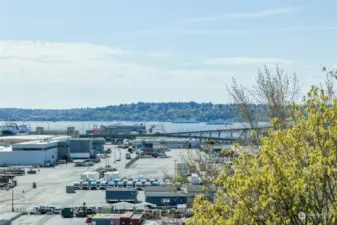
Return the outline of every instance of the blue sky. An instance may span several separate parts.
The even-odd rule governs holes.
[[[181,0],[154,0],[130,1],[99,0],[95,1],[83,0],[20,0],[0,0],[0,92],[1,98],[0,107],[57,108],[92,107],[144,101],[156,102],[175,101],[189,101],[223,103],[232,101],[225,88],[233,76],[242,84],[248,87],[254,83],[258,68],[262,68],[265,64],[271,68],[278,65],[289,73],[297,72],[304,94],[312,84],[318,85],[324,77],[320,67],[337,68],[337,18],[336,14],[337,2],[332,0],[322,1],[271,1]]]

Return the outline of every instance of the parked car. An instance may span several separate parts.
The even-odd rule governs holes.
[[[117,185],[117,187],[124,187],[124,183],[122,182],[118,182]]]
[[[38,210],[39,213],[42,214],[47,214],[48,210],[48,207],[46,206],[40,206]]]

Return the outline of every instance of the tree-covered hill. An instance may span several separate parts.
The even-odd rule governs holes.
[[[112,120],[135,121],[172,121],[192,119],[202,122],[212,121],[218,119],[239,119],[237,107],[235,104],[217,104],[207,103],[185,102],[155,103],[146,103],[141,102],[134,104],[125,104],[96,108],[87,108],[65,109],[56,110],[48,109],[31,109],[9,108],[0,108],[0,119],[5,120],[44,121],[44,120],[57,121],[61,120],[72,121],[90,121],[103,120],[108,121]],[[252,111],[258,110],[263,106],[257,105],[252,105]]]

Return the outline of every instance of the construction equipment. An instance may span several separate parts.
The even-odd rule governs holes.
[[[74,216],[73,208],[63,208],[61,212],[62,217],[65,218],[73,218]]]
[[[27,171],[27,174],[36,174],[37,172],[38,171],[34,170],[31,169]]]

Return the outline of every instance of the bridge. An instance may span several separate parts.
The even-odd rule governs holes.
[[[230,128],[211,130],[191,131],[177,132],[161,134],[154,134],[154,136],[170,137],[179,138],[205,139],[217,140],[221,141],[230,142],[237,140],[246,140],[250,138],[250,134],[252,129],[249,127],[242,127],[238,128]],[[261,126],[255,129],[256,132],[260,134],[265,133],[267,133],[269,128],[272,128],[269,126]]]
[[[163,133],[145,134],[117,134],[113,135],[109,134],[99,134],[91,135],[93,134],[85,135],[80,135],[80,137],[102,137],[108,139],[135,139],[138,137],[157,137],[178,138],[201,139],[215,140],[222,141],[230,143],[236,140],[246,140],[250,138],[250,134],[252,129],[249,127],[239,127],[241,128],[235,127],[237,128],[230,128],[211,130],[188,131],[178,132]],[[260,126],[254,129],[259,134],[267,133],[270,126]]]

